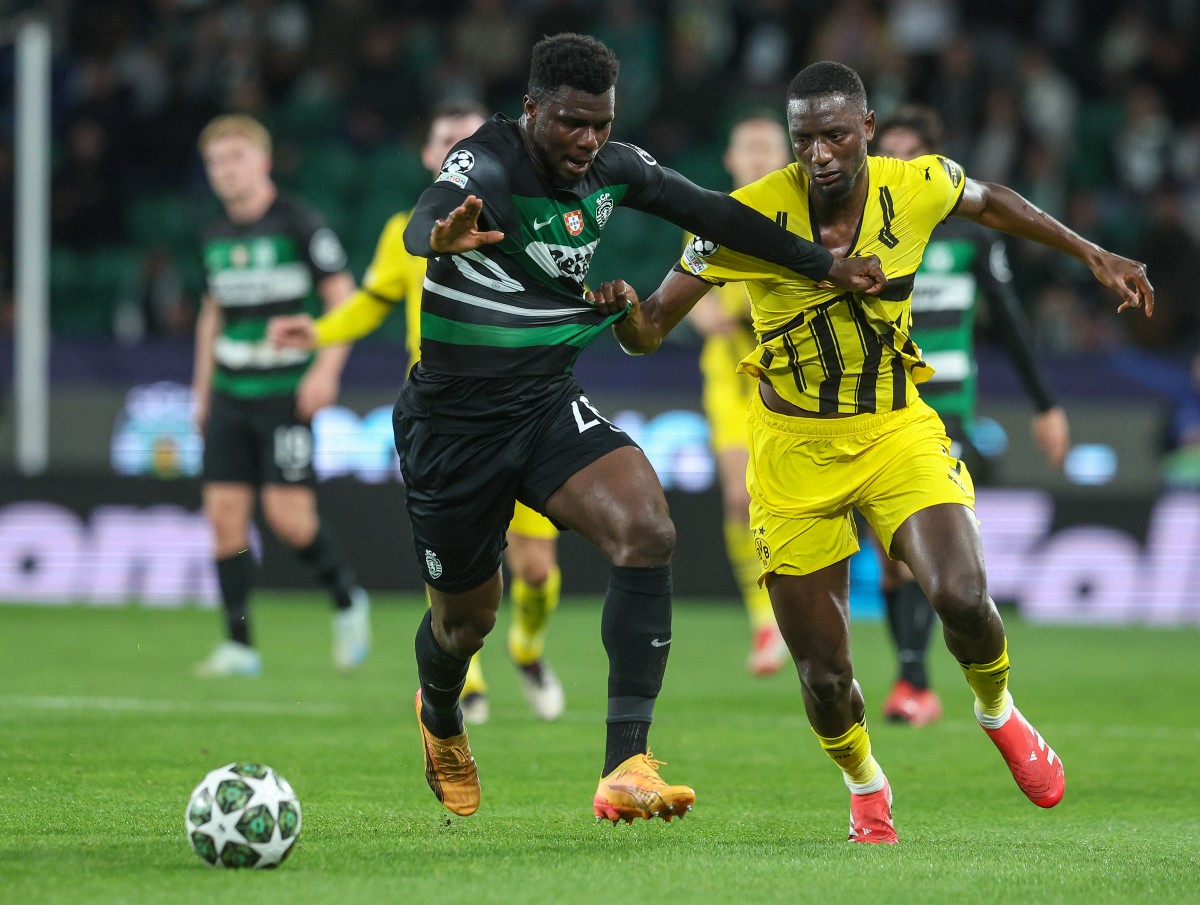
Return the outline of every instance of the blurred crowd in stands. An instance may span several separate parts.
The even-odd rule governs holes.
[[[1017,278],[1045,354],[1068,354],[1131,345],[1172,355],[1200,347],[1200,304],[1188,269],[1200,256],[1200,0],[462,0],[451,4],[412,0],[39,0],[7,4],[10,23],[21,6],[48,14],[53,30],[53,325],[60,335],[111,335],[123,342],[189,334],[201,281],[193,231],[213,210],[194,143],[201,126],[220,111],[243,111],[261,118],[275,134],[277,180],[317,204],[344,239],[357,277],[370,257],[379,228],[390,213],[410,206],[427,180],[417,157],[428,111],[440,101],[478,99],[494,110],[518,115],[533,42],[542,35],[567,30],[593,33],[615,49],[622,62],[614,137],[642,144],[663,161],[713,189],[730,187],[720,164],[727,125],[750,107],[782,111],[785,85],[800,67],[817,59],[835,59],[859,69],[880,118],[904,100],[931,103],[945,117],[945,151],[977,178],[1010,185],[1079,231],[1114,250],[1146,261],[1159,297],[1154,319],[1112,317],[1118,301],[1095,286],[1080,264],[1028,244],[1013,243]],[[605,238],[610,269],[649,291],[678,251],[679,234],[631,221]],[[11,326],[13,52],[10,40],[0,51],[0,260],[5,296],[2,332]]]

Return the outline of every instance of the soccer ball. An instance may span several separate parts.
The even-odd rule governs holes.
[[[209,772],[191,794],[186,810],[185,825],[190,843],[196,854],[210,866],[234,868],[246,867],[271,868],[278,866],[287,857],[299,834],[301,826],[301,813],[298,799],[290,784],[270,767],[248,762],[234,762]]]

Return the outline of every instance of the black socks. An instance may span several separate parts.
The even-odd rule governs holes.
[[[919,689],[929,688],[926,666],[926,656],[936,613],[916,580],[907,580],[894,590],[884,594],[889,625],[897,650],[900,661],[900,677]]]
[[[436,738],[447,738],[464,732],[459,700],[471,659],[461,659],[446,652],[438,644],[432,632],[431,611],[427,609],[416,634],[415,649],[422,696],[422,723]]]
[[[357,585],[356,577],[342,553],[332,533],[321,523],[309,547],[295,550],[297,556],[323,586],[331,593],[338,609],[345,609],[351,606],[352,600],[350,593]]]
[[[248,600],[253,581],[256,565],[252,553],[247,549],[228,557],[216,560],[217,576],[223,603],[228,635],[231,640],[247,645],[251,645],[248,618]]]
[[[646,752],[648,733],[656,698],[661,688],[671,643],[671,567],[614,567],[610,571],[610,582],[603,609],[601,631],[610,666],[609,676],[606,755],[603,776],[629,757]]]

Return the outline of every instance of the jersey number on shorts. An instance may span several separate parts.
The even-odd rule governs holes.
[[[286,481],[297,481],[303,479],[312,462],[313,454],[313,441],[311,432],[303,426],[278,426],[274,433],[274,461],[281,471]]]
[[[570,404],[580,434],[599,424],[606,424],[612,431],[623,432],[605,418],[601,414],[587,398],[582,395]],[[581,406],[587,409],[595,418],[588,418],[581,410]]]

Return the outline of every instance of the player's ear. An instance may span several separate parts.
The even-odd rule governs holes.
[[[869,142],[874,138],[876,123],[876,116],[874,110],[868,112],[864,120],[864,128],[866,140]]]
[[[538,102],[530,95],[525,95],[523,102],[523,113],[531,125],[536,118],[538,110]]]

